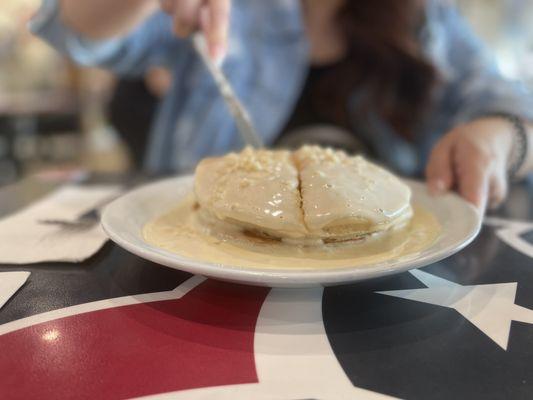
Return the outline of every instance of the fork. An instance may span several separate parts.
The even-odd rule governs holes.
[[[257,131],[247,110],[237,97],[228,80],[221,69],[216,63],[212,61],[207,51],[207,47],[204,35],[200,32],[195,32],[192,37],[192,43],[194,48],[204,63],[212,77],[236,124],[237,129],[245,144],[256,148],[260,148],[264,146],[262,139]]]

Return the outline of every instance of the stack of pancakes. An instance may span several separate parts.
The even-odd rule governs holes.
[[[411,193],[410,188],[391,173],[359,156],[351,157],[344,152],[315,146],[305,146],[294,152],[246,148],[240,153],[231,153],[222,157],[205,159],[197,166],[194,189],[201,218],[206,224],[221,226],[291,243],[309,245],[359,240],[370,235],[406,225],[413,213],[410,203]]]

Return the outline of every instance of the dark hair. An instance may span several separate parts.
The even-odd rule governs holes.
[[[329,104],[322,104],[337,114],[337,118],[347,118],[346,101],[355,86],[362,88],[368,94],[362,106],[371,109],[391,124],[396,131],[407,138],[411,137],[415,125],[419,120],[430,101],[432,89],[437,81],[437,74],[435,68],[423,55],[418,34],[424,23],[424,0],[377,0],[369,1],[347,0],[338,13],[338,22],[347,40],[348,50],[346,58],[329,82],[324,81],[323,89],[330,92],[326,97]],[[338,85],[332,85],[333,78]],[[335,94],[330,93],[335,86]]]

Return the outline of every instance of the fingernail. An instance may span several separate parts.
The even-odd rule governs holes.
[[[225,48],[224,46],[219,44],[214,44],[216,45],[211,46],[210,54],[212,59],[215,64],[219,67],[221,66],[224,60],[225,56]]]
[[[443,180],[439,179],[431,180],[429,185],[430,189],[430,193],[433,195],[438,195],[444,193],[446,190],[446,186]]]

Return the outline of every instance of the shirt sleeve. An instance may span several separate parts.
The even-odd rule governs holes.
[[[445,83],[446,98],[447,102],[445,106],[449,111],[453,111],[453,118],[455,123],[465,122],[490,112],[504,112],[517,115],[526,119],[533,120],[533,99],[532,95],[521,82],[509,80],[504,78],[498,68],[495,60],[488,48],[479,40],[455,7],[447,5],[441,2],[438,19],[442,36],[440,44],[444,56],[440,63]]]
[[[92,40],[82,36],[64,24],[61,20],[58,0],[43,0],[41,7],[29,24],[29,29],[46,41],[60,52],[80,65],[106,68],[120,75],[139,75],[152,65],[172,67],[173,61],[179,56],[180,48],[184,47],[184,42],[172,36],[170,17],[162,12],[156,12],[131,33],[126,36],[103,40]]]

